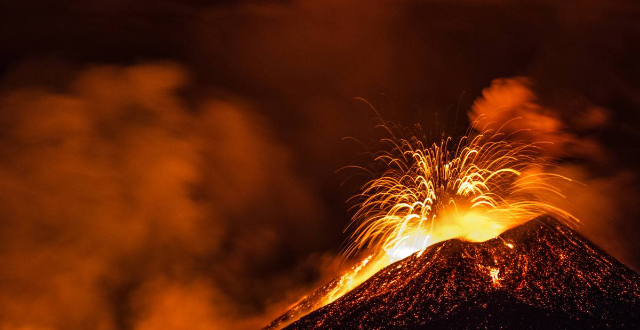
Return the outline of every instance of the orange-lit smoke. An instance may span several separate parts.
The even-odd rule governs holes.
[[[526,77],[495,79],[491,85],[483,90],[482,97],[475,101],[468,117],[476,129],[483,126],[498,127],[515,138],[527,141],[545,141],[545,147],[541,149],[545,156],[557,159],[557,166],[550,168],[551,172],[574,179],[581,184],[562,185],[565,197],[560,200],[553,196],[548,196],[549,202],[561,204],[565,210],[581,220],[581,224],[575,228],[623,261],[633,261],[631,242],[627,230],[635,231],[634,217],[637,213],[633,196],[637,196],[638,192],[634,182],[637,182],[637,173],[621,167],[620,161],[611,154],[599,135],[610,123],[610,111],[602,107],[586,102],[575,95],[569,95],[569,102],[559,102],[550,97],[542,98],[536,90],[536,84]]]
[[[292,168],[287,149],[275,140],[263,119],[251,111],[248,104],[228,98],[201,102],[191,107],[178,95],[189,79],[184,69],[172,63],[154,63],[126,67],[98,66],[81,71],[62,91],[36,86],[5,91],[0,97],[0,153],[0,221],[0,329],[11,330],[92,328],[101,330],[122,329],[256,329],[273,317],[268,307],[255,303],[286,298],[283,294],[300,282],[297,268],[290,267],[287,274],[269,273],[281,250],[292,244],[301,249],[315,238],[287,225],[303,213],[308,228],[316,228],[321,210]]]

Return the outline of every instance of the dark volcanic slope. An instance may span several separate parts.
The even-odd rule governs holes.
[[[383,269],[364,283],[336,301],[304,317],[285,329],[299,329],[640,329],[640,275],[619,262],[568,227],[553,219],[542,217],[505,232],[497,238],[481,243],[471,243],[458,240],[450,240],[430,246],[419,256],[415,254]]]

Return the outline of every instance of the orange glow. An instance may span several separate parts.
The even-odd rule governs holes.
[[[481,242],[494,238],[506,230],[542,214],[548,214],[568,222],[577,221],[573,216],[561,208],[545,201],[563,199],[558,183],[572,181],[565,177],[545,172],[552,164],[542,156],[541,143],[530,143],[514,140],[497,130],[486,129],[475,135],[469,134],[453,145],[451,138],[444,138],[437,144],[428,145],[423,138],[413,135],[404,139],[407,130],[396,126],[382,125],[392,136],[382,141],[390,148],[375,155],[375,163],[384,169],[383,174],[364,185],[362,193],[355,196],[357,210],[351,226],[355,227],[350,243],[345,251],[345,257],[368,250],[365,260],[340,277],[339,283],[325,298],[323,304],[328,304],[352,289],[383,268],[439,242],[455,238],[475,242]],[[489,269],[493,283],[500,286],[499,269]],[[514,249],[513,244],[504,242],[509,249]]]
[[[489,273],[490,276],[493,284],[497,286],[500,286],[500,279],[499,274],[500,270],[498,268],[488,267]]]

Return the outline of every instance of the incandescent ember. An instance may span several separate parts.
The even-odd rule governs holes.
[[[302,329],[640,329],[640,275],[618,261],[561,222],[549,217],[539,217],[507,231],[495,238],[481,243],[469,242],[453,239],[438,243],[384,268],[360,285],[335,301],[303,317],[285,329],[291,330]],[[277,327],[282,318],[267,327]],[[318,291],[331,289],[329,285]]]

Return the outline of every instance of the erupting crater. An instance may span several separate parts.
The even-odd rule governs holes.
[[[640,275],[624,265],[563,223],[547,216],[542,216],[506,231],[494,239],[478,243],[452,239],[438,243],[386,267],[337,300],[305,316],[284,329],[290,330],[303,329],[624,329],[640,329]],[[266,328],[276,328],[288,318],[286,313]],[[321,291],[331,289],[329,285],[319,290],[316,295],[324,295]]]
[[[517,132],[504,132],[490,122],[481,128],[482,117],[472,126],[478,130],[456,140],[443,136],[439,143],[430,143],[425,134],[385,122],[381,126],[390,137],[382,139],[380,152],[372,153],[373,161],[369,168],[359,168],[378,175],[364,185],[360,193],[352,197],[356,210],[351,225],[352,233],[344,256],[362,255],[367,256],[347,272],[305,298],[269,325],[270,329],[384,329],[640,329],[640,276],[591,243],[571,228],[580,221],[564,209],[566,197],[562,188],[574,180],[556,173],[557,161],[545,153],[545,142],[519,139]]]

